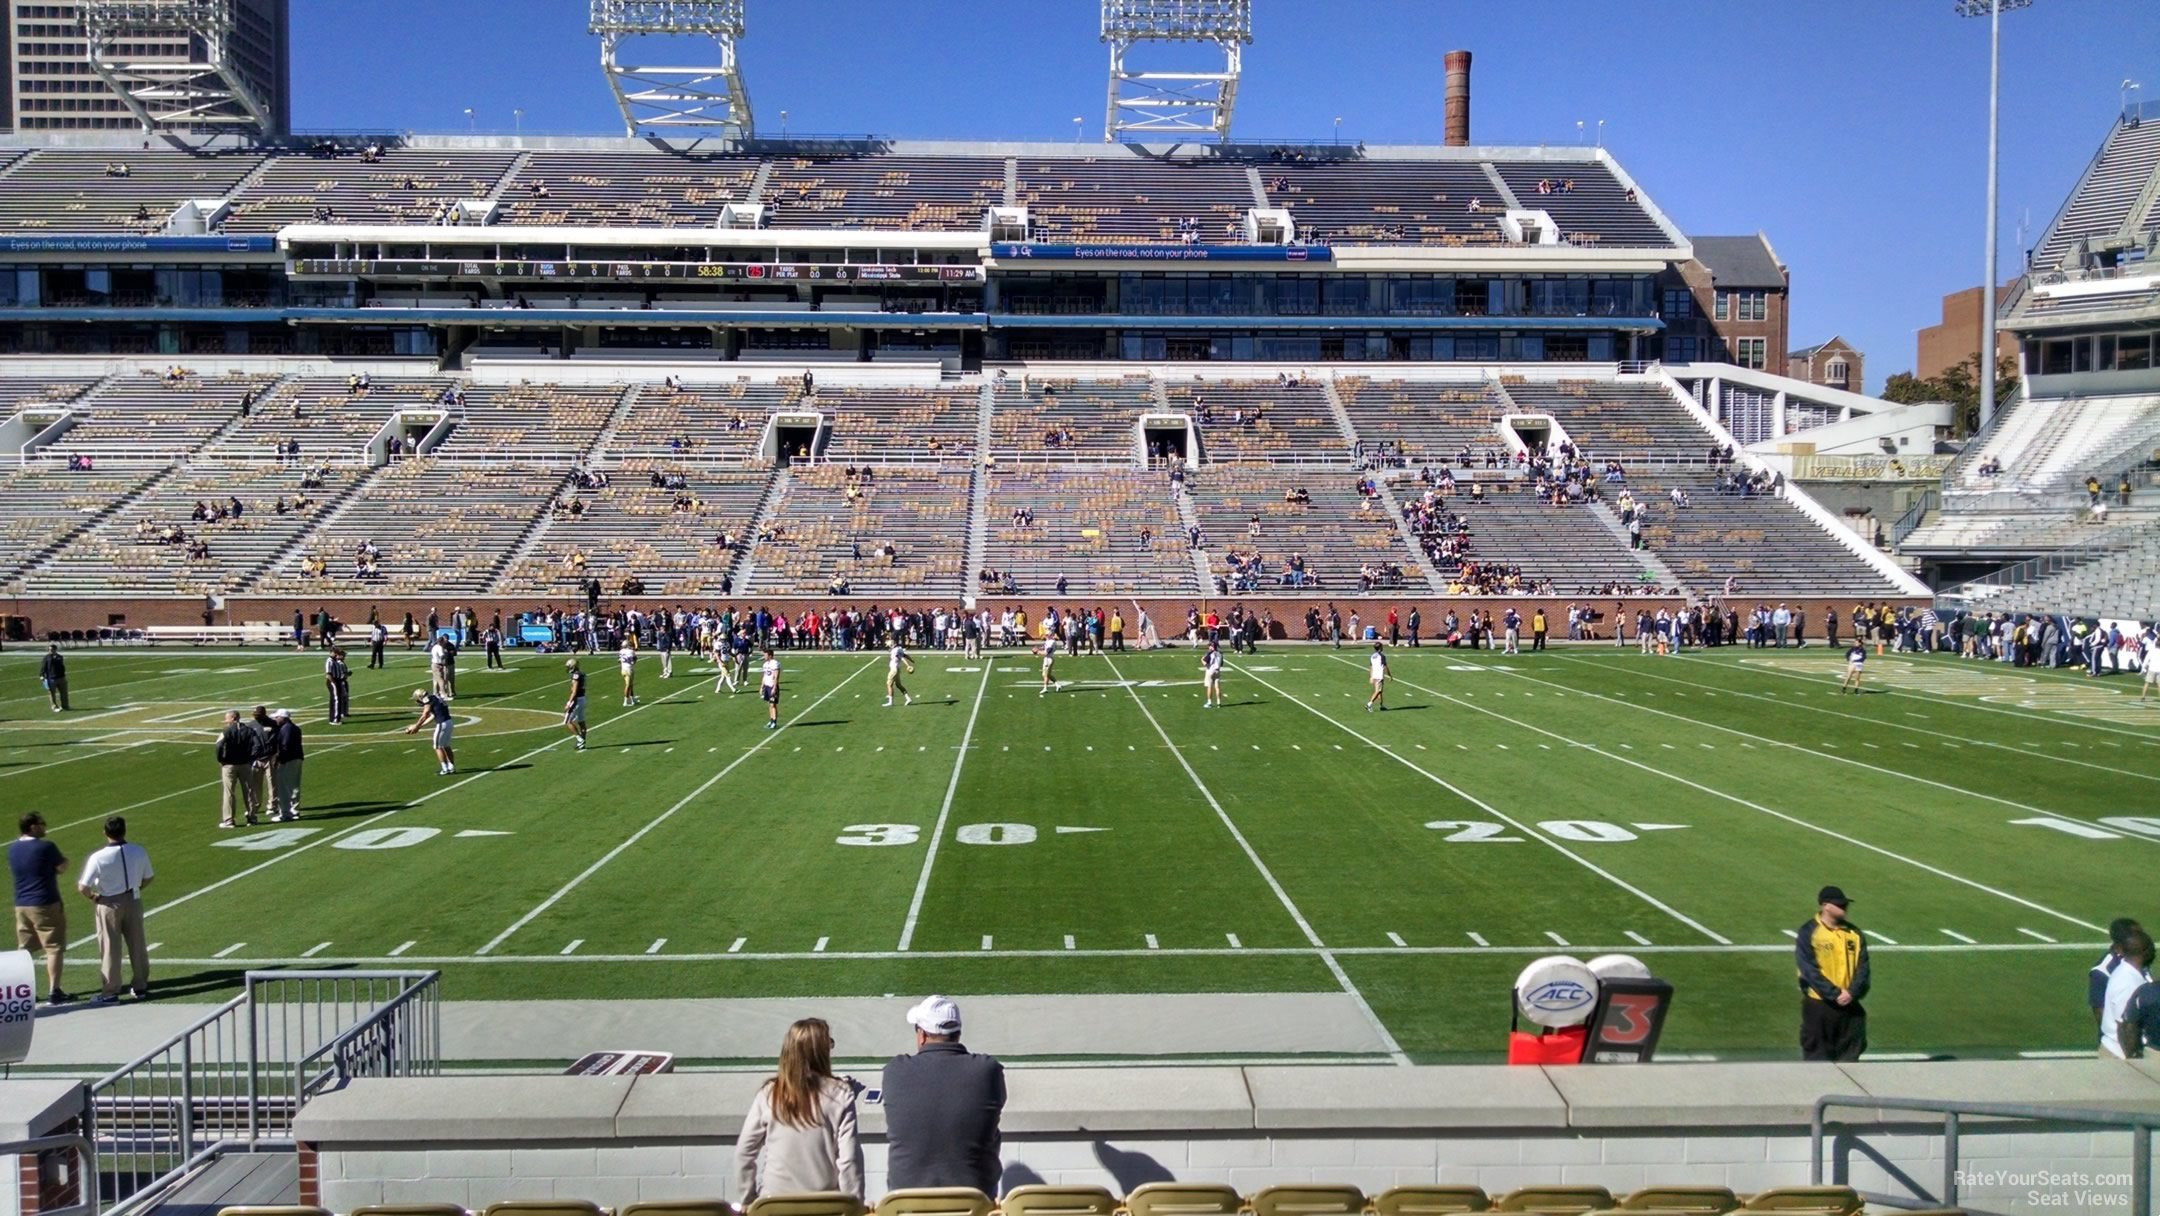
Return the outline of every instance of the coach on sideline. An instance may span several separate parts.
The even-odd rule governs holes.
[[[1848,898],[1838,886],[1826,886],[1817,894],[1818,913],[1798,930],[1795,947],[1799,984],[1803,995],[1800,1037],[1804,1060],[1845,1062],[1858,1060],[1866,1048],[1866,1015],[1862,1002],[1871,984],[1870,962],[1865,938],[1847,919]]]
[[[78,884],[80,892],[95,903],[96,934],[100,950],[102,989],[94,1004],[113,1004],[119,997],[123,945],[131,968],[131,992],[139,1001],[148,998],[149,959],[144,933],[144,911],[139,894],[154,880],[154,870],[145,849],[127,841],[125,817],[114,815],[105,820],[104,829],[107,844],[88,858]]]

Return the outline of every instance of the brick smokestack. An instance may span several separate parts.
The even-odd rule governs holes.
[[[1467,146],[1470,142],[1470,77],[1472,53],[1466,50],[1449,51],[1444,57],[1445,77],[1444,109],[1445,121],[1444,143],[1448,146]]]

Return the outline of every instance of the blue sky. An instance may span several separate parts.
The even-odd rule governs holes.
[[[1486,143],[1574,143],[1579,122],[1605,121],[1605,143],[1684,230],[1708,235],[1765,231],[1794,272],[1794,346],[1842,334],[1866,352],[1869,386],[1912,364],[1915,330],[1936,321],[1940,295],[1981,281],[1987,44],[1985,22],[1955,17],[1948,0],[1523,0],[1258,0],[1235,129],[1246,138],[1330,138],[1339,115],[1344,138],[1382,144],[1440,141],[1442,52],[1462,46],[1475,52],[1473,140]],[[743,65],[761,128],[776,128],[784,108],[790,131],[954,138],[1072,139],[1074,116],[1100,138],[1106,61],[1093,0],[751,0]],[[586,0],[293,0],[295,127],[438,130],[493,129],[554,133],[619,134],[619,121],[585,28]],[[2022,223],[2035,241],[2102,140],[2129,77],[2160,103],[2160,5],[2150,0],[2043,0],[2004,19],[2003,240],[2007,267]]]

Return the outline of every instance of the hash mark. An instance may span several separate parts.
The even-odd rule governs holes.
[[[668,939],[663,937],[657,939],[646,949],[645,953],[649,955],[658,953],[665,944]]]
[[[559,955],[569,955],[574,953],[583,943],[584,939],[573,939],[559,951]]]
[[[742,937],[737,937],[728,948],[727,952],[731,954],[740,952],[746,944],[747,939]]]
[[[2018,932],[2041,942],[2049,944],[2056,944],[2056,939],[2026,928],[2019,927]]]
[[[1072,950],[1076,948],[1074,935],[1069,934],[1064,936],[1063,941],[1064,948],[1067,950]]]
[[[1391,943],[1398,947],[1406,947],[1407,944],[1400,934],[1392,931],[1386,934]]]
[[[993,949],[993,939],[992,935],[984,935],[981,940],[980,950],[988,951]]]
[[[306,958],[311,958],[330,946],[331,942],[325,941],[314,946],[303,952],[301,957]]]
[[[1158,949],[1159,947],[1156,935],[1152,934],[1146,934],[1145,939],[1147,948],[1151,950]]]
[[[1566,947],[1570,945],[1568,941],[1554,931],[1545,931],[1545,936],[1559,946]]]
[[[217,952],[211,957],[216,958],[225,958],[237,952],[245,947],[247,943],[243,942],[237,942]]]
[[[829,943],[829,937],[819,937],[816,941],[812,948],[814,953],[821,953],[825,951]]]
[[[1466,934],[1473,943],[1480,947],[1485,947],[1489,945],[1487,939],[1475,932],[1467,932]]]
[[[1957,932],[1946,928],[1939,931],[1945,935],[1957,941],[1967,944],[1977,944],[1975,939]]]
[[[1234,933],[1226,933],[1226,939],[1229,945],[1233,949],[1243,949],[1242,944],[1238,936]]]
[[[416,941],[407,941],[388,952],[391,957],[401,956],[413,946],[417,944]]]
[[[1623,934],[1637,944],[1647,946],[1652,944],[1649,939],[1632,930],[1625,930]]]
[[[1878,932],[1874,934],[1876,940],[1884,944],[1894,946],[1898,944],[1896,940]]]

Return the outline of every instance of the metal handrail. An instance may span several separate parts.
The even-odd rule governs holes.
[[[1889,534],[1890,546],[1894,550],[1901,546],[1906,538],[1921,525],[1928,513],[1942,505],[1939,489],[1932,488],[1922,492],[1911,506],[1893,523]]]
[[[0,1143],[0,1159],[12,1159],[18,1156],[33,1156],[57,1149],[73,1149],[77,1158],[76,1184],[82,1201],[68,1207],[41,1210],[40,1216],[97,1216],[99,1209],[99,1193],[95,1154],[88,1133],[50,1135]]]
[[[2026,1104],[1896,1098],[1854,1095],[1825,1095],[1814,1102],[1810,1130],[1810,1185],[1824,1185],[1824,1146],[1827,1110],[1832,1107],[1942,1115],[1943,1121],[1944,1169],[1942,1195],[1912,1200],[1865,1192],[1859,1193],[1868,1204],[1895,1208],[1959,1206],[1959,1141],[1962,1118],[1970,1116],[2054,1123],[2070,1123],[2121,1128],[2132,1133],[2132,1179],[2130,1201],[2132,1216],[2152,1216],[2152,1133],[2160,1128],[2160,1112],[2137,1113]]]

